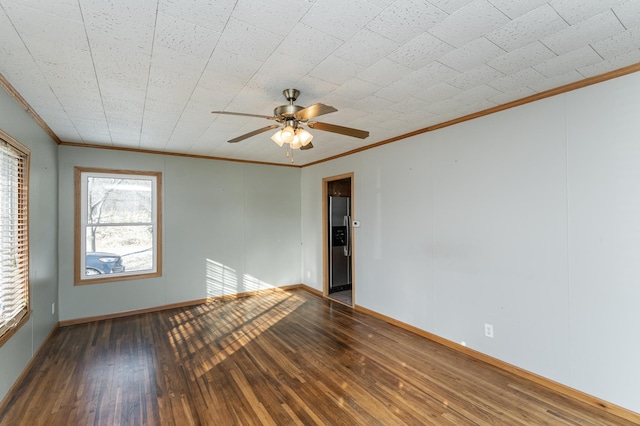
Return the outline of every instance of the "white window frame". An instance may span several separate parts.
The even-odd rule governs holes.
[[[2,267],[0,286],[0,305],[6,299],[0,312],[0,347],[23,325],[28,321],[31,312],[30,305],[29,256],[29,244],[28,227],[29,219],[28,202],[30,158],[30,150],[6,133],[0,129],[0,142],[3,155],[7,155],[16,159],[15,181],[8,182],[9,186],[2,189],[2,193],[12,198],[7,209],[3,209],[3,217],[0,232],[2,236],[2,251],[1,255]],[[7,212],[11,217],[7,218]],[[8,305],[9,309],[4,312]]]
[[[74,277],[75,285],[93,284],[127,280],[158,277],[162,276],[162,220],[161,199],[162,177],[161,172],[121,170],[75,167],[75,258]],[[109,274],[93,275],[86,275],[85,271],[86,247],[86,231],[88,224],[88,178],[135,179],[150,180],[152,185],[151,193],[152,197],[152,217],[150,225],[153,229],[153,241],[152,268],[144,271],[127,271]],[[105,224],[101,226],[112,226],[115,224]]]

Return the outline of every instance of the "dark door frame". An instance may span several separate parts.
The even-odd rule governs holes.
[[[355,215],[354,204],[354,172],[347,173],[324,178],[322,179],[322,226],[323,280],[323,296],[328,298],[329,292],[329,254],[328,243],[329,239],[328,200],[328,191],[329,183],[331,182],[350,178],[350,207],[352,222]],[[355,305],[355,241],[352,223],[349,223],[349,230],[351,237],[351,280],[352,286],[351,293],[352,307],[356,306]]]

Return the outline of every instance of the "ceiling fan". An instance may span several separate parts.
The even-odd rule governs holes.
[[[286,143],[293,149],[309,150],[313,147],[311,140],[313,136],[302,127],[307,126],[312,129],[326,131],[363,139],[369,136],[370,132],[347,127],[315,121],[311,121],[314,117],[338,111],[334,107],[318,103],[305,108],[294,104],[300,93],[298,89],[284,89],[283,94],[289,104],[276,107],[272,116],[223,111],[211,111],[215,114],[220,114],[262,118],[274,121],[278,123],[267,126],[229,140],[228,143],[235,143],[267,131],[281,127],[283,127],[270,138],[281,147]]]

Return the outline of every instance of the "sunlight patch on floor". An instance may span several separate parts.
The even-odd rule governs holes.
[[[201,376],[233,355],[305,303],[304,300],[293,294],[283,291],[275,291],[271,297],[252,298],[246,297],[246,305],[232,311],[227,310],[225,301],[216,301],[196,307],[188,312],[183,312],[170,318],[173,327],[167,335],[173,348],[176,359],[197,359],[201,350],[205,348],[217,347],[216,356],[198,359],[194,364],[192,372],[193,379]],[[215,328],[208,319],[211,314],[215,315],[218,324]],[[220,326],[221,318],[225,323]]]

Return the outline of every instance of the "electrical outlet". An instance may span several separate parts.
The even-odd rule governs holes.
[[[55,313],[55,303],[56,302],[52,303],[51,307],[52,315],[56,314]]]
[[[484,323],[485,331],[485,336],[490,338],[494,338],[494,334],[493,325]]]

